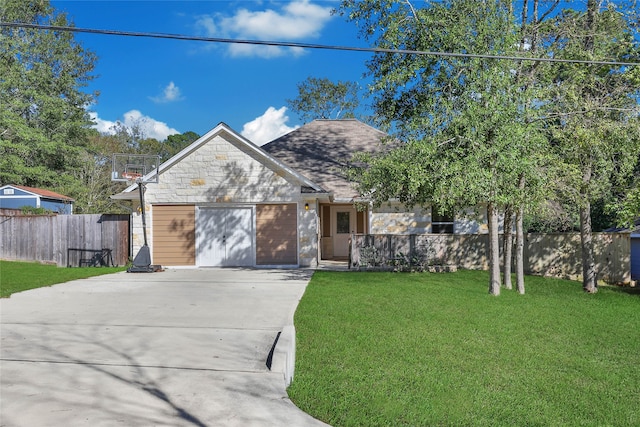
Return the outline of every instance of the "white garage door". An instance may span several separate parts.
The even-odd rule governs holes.
[[[220,208],[198,207],[196,218],[196,242],[197,266],[204,266],[229,267],[236,266],[253,266],[255,262],[253,219],[252,208]]]

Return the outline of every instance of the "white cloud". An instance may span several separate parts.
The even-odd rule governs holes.
[[[307,0],[297,0],[292,2],[285,2],[283,6],[277,10],[269,9],[258,11],[252,11],[245,8],[238,9],[233,16],[226,16],[221,14],[200,16],[195,25],[202,30],[210,37],[220,37],[242,39],[252,39],[270,41],[294,41],[318,37],[321,31],[332,17],[331,13],[332,7],[322,7]],[[229,53],[233,56],[257,56],[269,58],[287,55],[299,55],[303,53],[302,49],[242,44],[229,44]]]
[[[177,101],[182,99],[181,94],[179,87],[175,85],[172,80],[163,90],[162,94],[154,97],[149,98],[156,103],[167,103]]]
[[[216,26],[212,16],[204,15],[197,18],[196,23],[196,27],[204,30],[207,35],[212,36],[218,34],[218,30]]]
[[[290,118],[284,114],[288,108],[284,107],[277,109],[270,106],[263,115],[245,124],[241,133],[245,137],[257,145],[262,145],[275,139],[298,128],[298,126],[292,127],[287,126],[286,123]]]
[[[112,129],[116,122],[107,121],[109,120],[104,120],[99,118],[96,112],[89,112],[90,119],[95,123],[92,127],[96,129],[103,134],[114,134],[113,129]]]
[[[247,44],[230,44],[228,47],[229,54],[234,57],[258,57],[268,59],[286,56],[300,56],[306,53],[303,48],[290,47],[266,46]]]
[[[109,134],[115,134],[114,127],[119,122],[129,129],[137,126],[145,138],[154,138],[160,141],[165,140],[169,135],[181,133],[177,130],[170,127],[165,123],[144,115],[139,110],[131,110],[123,114],[123,120],[114,121],[110,121],[99,118],[96,112],[89,113],[92,120],[96,123],[93,127],[102,133]]]
[[[148,116],[144,116],[139,110],[132,110],[124,114],[124,124],[129,127],[136,125],[140,128],[145,136],[150,138],[154,138],[160,141],[165,140],[170,135],[180,133],[178,130],[169,127],[166,123],[158,121]]]
[[[332,8],[318,6],[304,0],[286,3],[280,12],[270,9],[263,11],[250,11],[246,9],[239,9],[234,16],[222,19],[221,24],[222,28],[230,32],[249,37],[285,39],[301,39],[307,37],[317,37],[326,22],[330,20]]]

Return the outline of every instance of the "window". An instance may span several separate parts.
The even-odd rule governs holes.
[[[350,212],[337,212],[336,215],[337,215],[336,230],[337,234],[350,234]]]
[[[453,213],[448,212],[440,210],[437,206],[432,206],[432,233],[443,234],[453,234],[454,230],[454,217]]]

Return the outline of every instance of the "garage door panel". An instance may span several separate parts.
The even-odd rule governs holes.
[[[203,208],[199,207],[197,211],[197,266],[223,266],[224,256],[223,238],[225,229],[224,224],[224,210],[215,208]]]
[[[197,266],[216,266],[220,267],[241,266],[254,266],[253,227],[253,213],[252,208],[198,208],[197,215]]]
[[[297,240],[297,204],[272,204],[270,205],[258,205],[256,209],[256,263],[259,265],[296,265],[298,249]]]
[[[153,260],[154,264],[165,265],[195,265],[195,205],[154,205],[152,210],[153,216]]]

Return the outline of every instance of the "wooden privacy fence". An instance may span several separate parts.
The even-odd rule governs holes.
[[[50,262],[60,266],[83,266],[124,265],[128,262],[130,254],[129,245],[129,215],[103,214],[89,214],[85,215],[48,215],[26,216],[0,216],[0,259]]]
[[[437,267],[471,269],[488,269],[488,254],[489,238],[487,234],[469,235],[437,234],[407,235],[361,235],[354,234],[351,239],[350,260],[350,267],[373,269],[417,269],[422,270]],[[582,274],[582,264],[580,238],[579,233],[554,233],[552,234],[529,234],[525,235],[524,260],[524,269],[526,274],[581,280]],[[611,283],[629,283],[631,279],[631,242],[629,233],[593,233],[596,268],[599,280]],[[502,238],[500,238],[500,249],[502,252]]]

